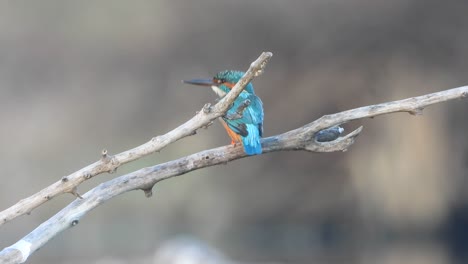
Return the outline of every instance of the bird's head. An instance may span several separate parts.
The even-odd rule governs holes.
[[[205,86],[211,86],[215,92],[221,97],[228,93],[242,77],[245,73],[240,71],[226,70],[227,71],[222,71],[218,73],[211,79],[199,79],[185,80],[182,82],[190,84]],[[253,85],[249,82],[243,90],[249,93],[254,94]]]

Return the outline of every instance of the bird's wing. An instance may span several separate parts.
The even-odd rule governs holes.
[[[250,100],[250,105],[245,108],[242,114],[242,117],[238,119],[230,119],[224,118],[229,127],[235,132],[240,135],[244,137],[248,135],[246,124],[252,124],[257,125],[261,137],[263,130],[263,116],[264,116],[262,104],[260,98],[255,95],[244,92],[234,101],[233,105],[227,112],[228,115],[235,115],[237,110],[245,100]]]
[[[261,100],[258,96],[252,94],[250,99],[251,103],[249,111],[252,112],[249,114],[253,117],[252,118],[253,123],[257,125],[259,130],[259,134],[262,138],[263,134],[263,123],[264,117],[263,104]]]

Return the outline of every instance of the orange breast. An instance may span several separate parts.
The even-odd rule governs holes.
[[[231,139],[232,140],[231,144],[240,143],[241,141],[241,136],[235,133],[227,124],[224,120],[220,119],[221,122],[223,126],[227,132]]]

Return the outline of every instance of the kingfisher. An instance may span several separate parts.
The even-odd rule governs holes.
[[[231,139],[231,144],[235,145],[238,143],[242,143],[244,151],[247,155],[254,155],[262,153],[262,147],[260,142],[263,132],[263,122],[264,116],[262,100],[255,94],[253,85],[249,82],[233,103],[224,116],[219,119],[226,130]],[[229,70],[218,72],[212,79],[201,79],[183,80],[184,83],[203,86],[210,86],[215,93],[221,98],[225,96],[243,76],[245,72]]]

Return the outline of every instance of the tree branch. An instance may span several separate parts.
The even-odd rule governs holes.
[[[116,171],[119,166],[159,151],[168,145],[187,136],[194,135],[197,129],[207,126],[215,119],[225,114],[228,109],[244,88],[254,77],[261,74],[268,61],[272,56],[272,52],[263,52],[250,66],[245,74],[226,96],[213,106],[207,105],[192,118],[175,129],[165,134],[153,138],[148,142],[129,150],[120,153],[113,156],[107,154],[107,150],[103,150],[101,159],[67,176],[62,177],[62,179],[43,189],[37,193],[18,202],[0,213],[0,226],[22,215],[30,213],[34,209],[53,198],[61,194],[70,193],[80,198],[81,197],[77,191],[77,186],[83,182],[99,174],[106,172],[112,173]]]
[[[196,153],[182,158],[132,172],[101,184],[84,194],[82,199],[77,199],[13,245],[0,251],[0,263],[23,263],[28,257],[51,239],[63,231],[78,224],[82,217],[91,210],[110,199],[129,191],[141,189],[148,194],[156,183],[162,180],[185,174],[191,171],[228,162],[234,160],[246,157],[241,145],[237,146],[225,146]],[[468,86],[466,86],[406,99],[358,108],[334,114],[324,116],[315,121],[297,129],[275,136],[262,139],[263,153],[287,150],[304,150],[314,152],[346,151],[362,130],[362,126],[346,135],[330,142],[317,142],[314,138],[315,133],[323,129],[358,119],[397,112],[408,112],[414,114],[421,114],[422,109],[429,105],[468,96]]]

